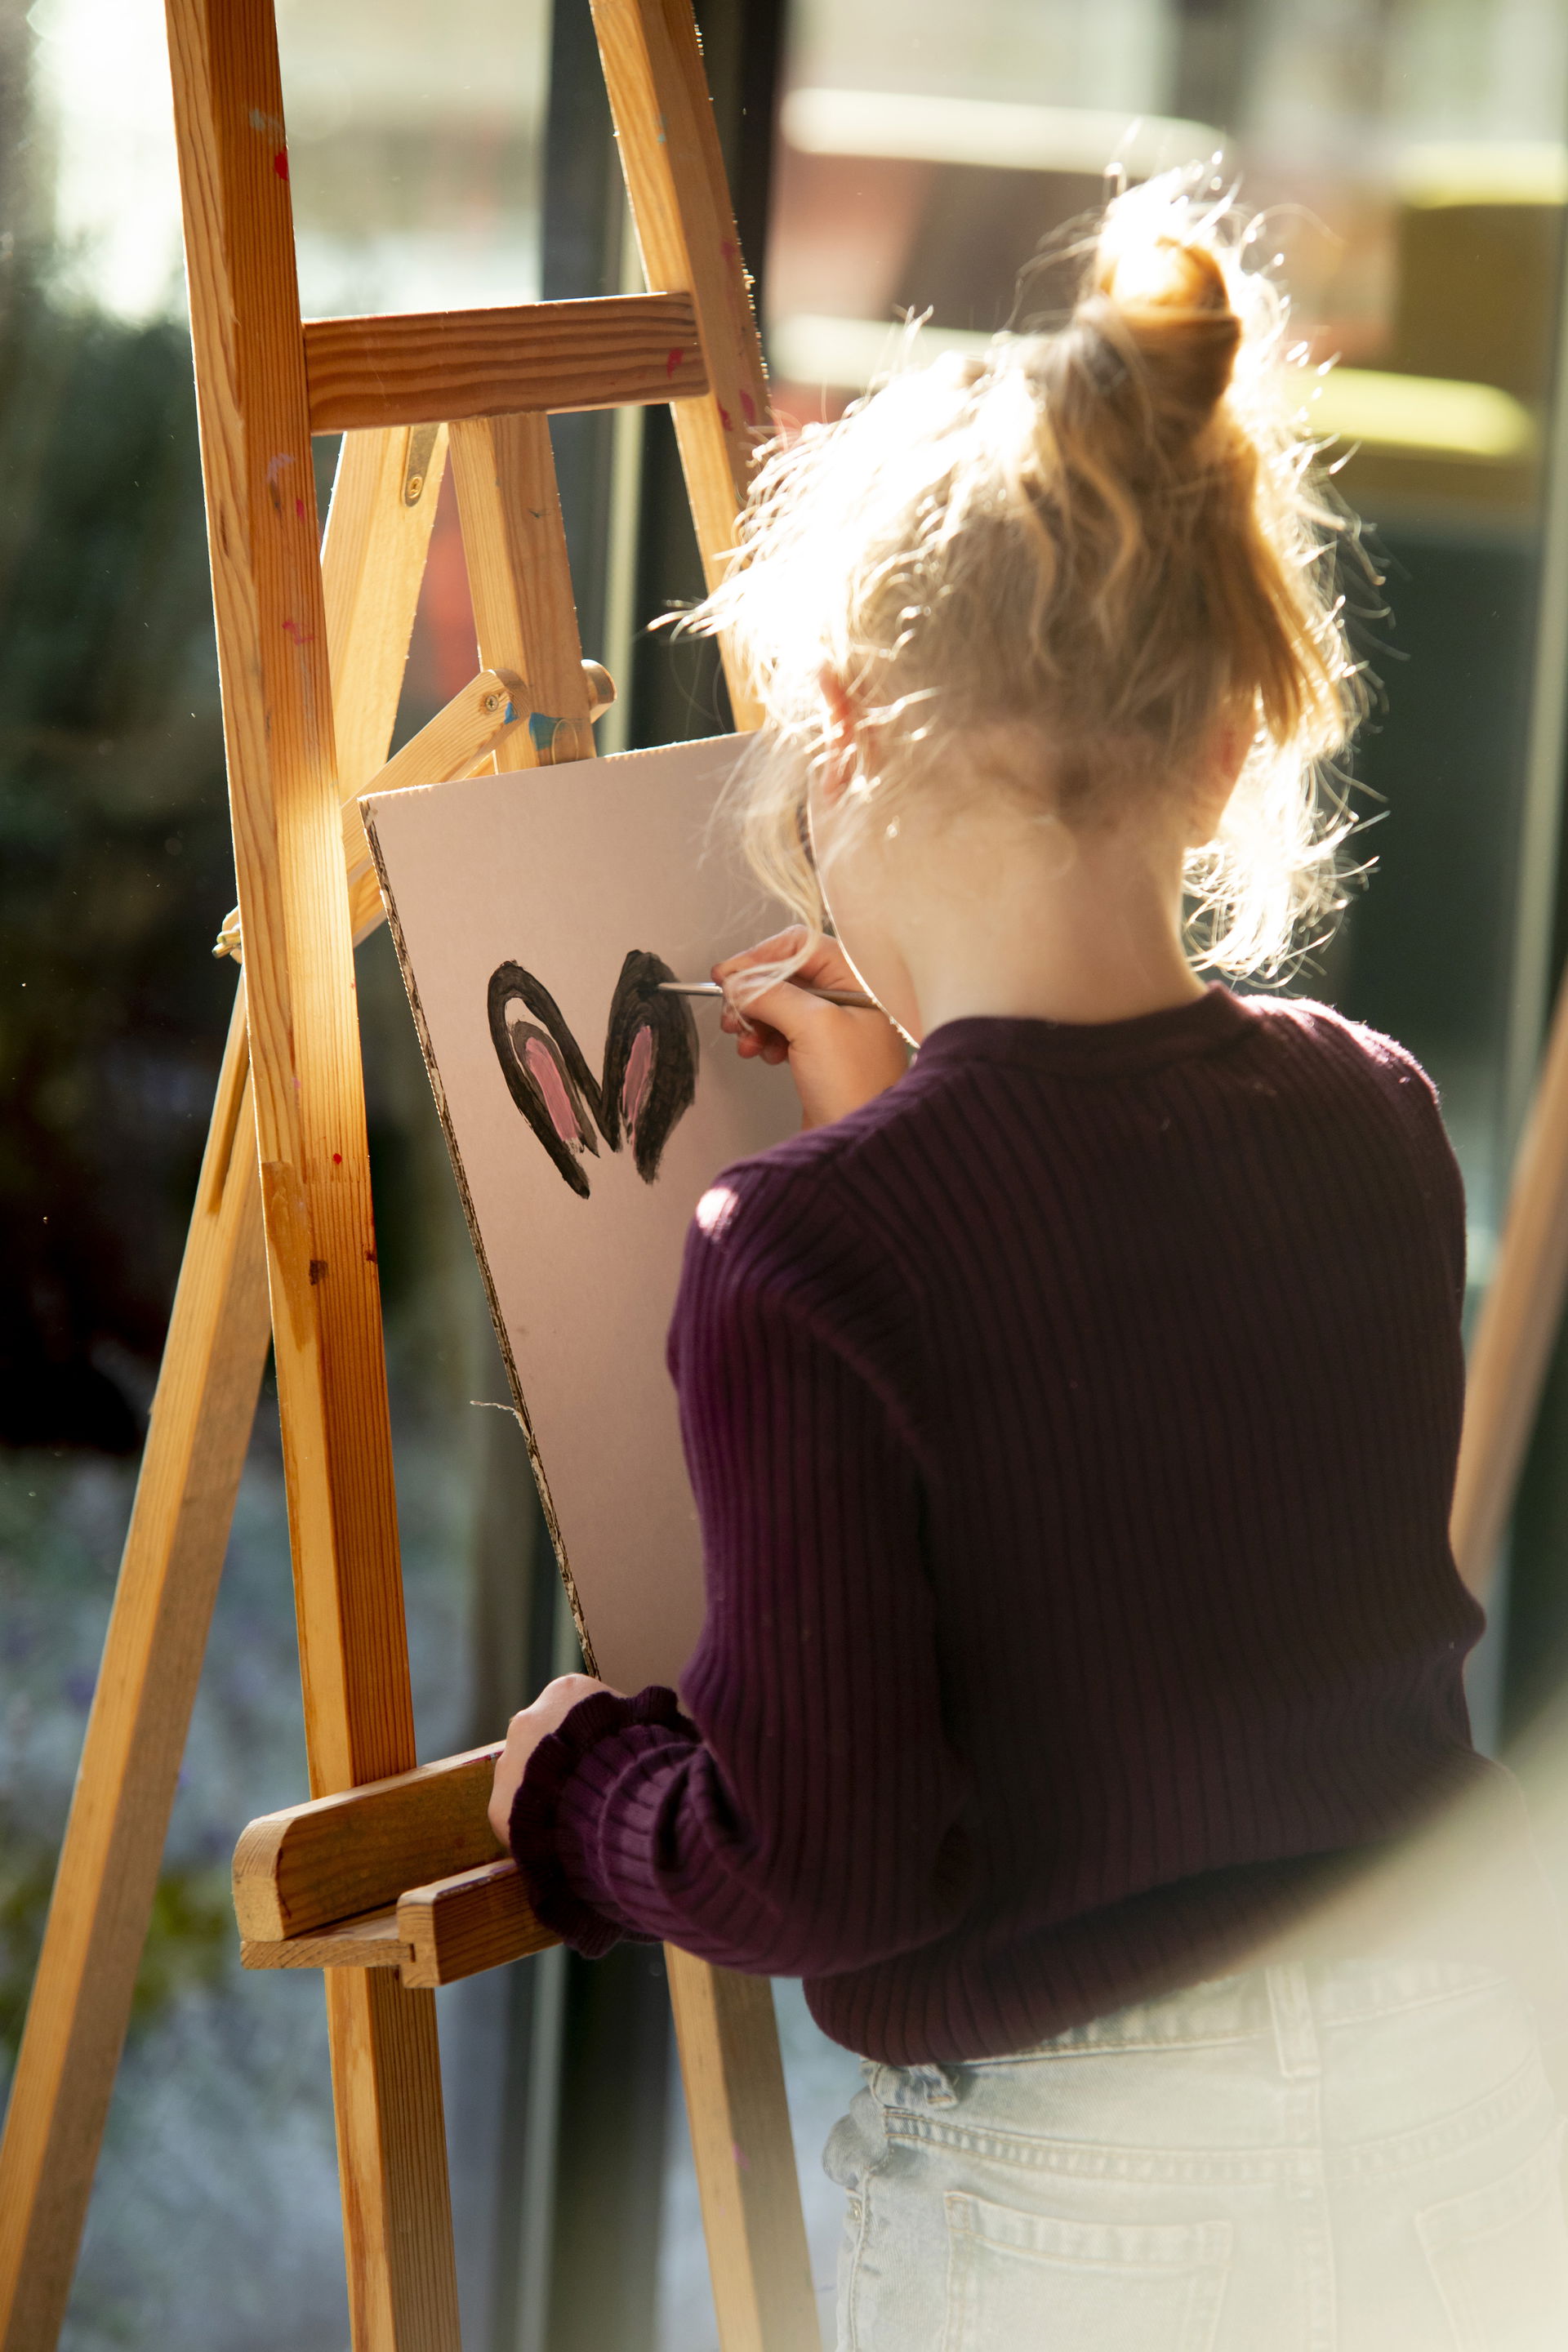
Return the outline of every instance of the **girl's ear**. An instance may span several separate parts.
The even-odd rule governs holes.
[[[1234,709],[1225,713],[1216,722],[1208,742],[1205,756],[1198,762],[1194,778],[1188,846],[1202,847],[1215,837],[1246,761],[1254,737],[1251,713]]]
[[[854,772],[859,719],[857,702],[840,677],[833,670],[825,667],[818,674],[818,687],[828,714],[828,730],[835,757],[826,764],[822,778],[824,795],[831,803],[839,799]]]

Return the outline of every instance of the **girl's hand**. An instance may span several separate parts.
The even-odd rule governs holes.
[[[797,953],[808,935],[798,926],[712,966],[712,977],[727,988],[721,1027],[736,1038],[739,1055],[775,1065],[787,1061],[802,1104],[804,1124],[808,1128],[834,1121],[874,1097],[905,1072],[909,1054],[900,1033],[880,1009],[857,1010],[833,1005],[810,992],[813,988],[859,991],[861,982],[835,941],[820,937],[790,979],[752,995],[734,983],[752,968],[781,961]]]
[[[502,1751],[496,1763],[488,1815],[493,1831],[502,1848],[510,1848],[510,1822],[512,1805],[530,1758],[542,1740],[556,1729],[568,1713],[582,1700],[610,1686],[586,1675],[571,1674],[552,1679],[531,1706],[512,1716]]]

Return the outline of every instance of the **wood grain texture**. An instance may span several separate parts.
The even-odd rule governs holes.
[[[268,1342],[267,1286],[247,1074],[243,987],[236,1005],[75,1790],[0,2148],[0,2343],[7,2352],[41,2352],[55,2342],[63,2316],[147,1927]]]
[[[237,1845],[233,1869],[236,1916],[244,1937],[258,1941],[280,1940],[392,1904],[409,1887],[496,1859],[496,1844],[487,1814],[499,1742],[395,1776],[257,1819],[247,1826]]]
[[[767,1980],[719,1970],[667,1945],[665,1950],[722,2352],[819,2352],[820,2341],[784,2087],[771,1984]]]
[[[407,1954],[395,1906],[321,1927],[287,1939],[241,1938],[241,1966],[251,1970],[401,1967]]]
[[[347,433],[342,445],[321,550],[322,588],[334,722],[339,797],[352,800],[387,760],[447,457],[445,429],[433,435],[418,463],[418,498],[406,498],[413,436],[406,429]]]
[[[543,415],[522,415],[453,423],[451,429],[452,465],[480,660],[485,668],[522,678],[531,716],[528,730],[520,730],[497,751],[498,768],[517,770],[594,755],[591,719],[594,698],[583,661],[548,425]]]
[[[342,803],[342,835],[346,870],[352,896],[372,864],[359,799],[455,780],[479,772],[491,752],[498,753],[514,730],[531,730],[542,715],[530,709],[525,682],[514,673],[486,668],[406,742],[397,754],[367,780],[361,796]],[[601,664],[581,660],[581,698],[590,727],[614,704],[616,688]]]
[[[415,1760],[349,922],[344,891],[323,594],[319,564],[289,209],[270,10],[258,0],[170,0],[169,16],[231,805],[246,949],[248,1015],[312,1786],[319,1791],[409,1768]]]
[[[593,0],[593,13],[643,268],[649,285],[690,293],[709,387],[706,397],[679,404],[672,413],[706,576],[711,588],[721,577],[757,448],[771,429],[766,376],[689,0]],[[761,711],[732,653],[722,647],[736,727],[756,727]]]
[[[404,1989],[396,1969],[332,1967],[324,1970],[351,2318],[357,2352],[460,2352],[450,2200],[434,1994]]]
[[[242,1966],[252,1970],[397,1967],[404,1986],[430,1990],[550,1948],[558,1940],[532,1914],[514,1863],[496,1858],[481,1865],[405,1892],[396,1904],[280,1937],[246,1937],[241,1945]]]
[[[510,731],[531,719],[521,681],[484,670],[364,783],[365,794],[399,791],[474,774]],[[358,798],[342,803],[342,837],[351,905],[351,926],[356,945],[384,917]],[[582,664],[589,697],[589,719],[595,721],[614,704],[616,689],[603,666],[586,660]],[[243,935],[237,906],[223,919],[214,952],[243,960]]]
[[[269,0],[167,0],[171,58],[236,859],[246,946],[249,1031],[311,1787],[318,1793],[412,1768],[415,1753],[332,715],[280,87]],[[406,1992],[381,1971],[331,1970],[326,1975],[353,2342],[360,2352],[453,2352],[459,2333],[435,2028],[429,1995]]]
[[[1451,1519],[1451,1538],[1459,1571],[1475,1596],[1484,1600],[1492,1585],[1568,1289],[1568,985],[1560,988],[1534,1103],[1520,1147],[1498,1258],[1479,1314],[1470,1351],[1464,1425]]]
[[[405,1950],[401,1977],[405,1985],[432,1989],[550,1948],[559,1940],[533,1914],[515,1863],[494,1857],[482,1865],[405,1892],[395,1907],[398,1933]]]
[[[366,782],[365,791],[397,791],[466,776],[517,727],[526,724],[526,709],[518,699],[521,681],[484,670],[411,738],[397,754]],[[342,832],[345,866],[351,895],[363,876],[374,870],[357,799],[344,799],[342,808]]]
[[[366,791],[399,790],[451,780],[471,773],[488,751],[526,716],[514,699],[515,681],[510,683],[490,673],[483,672],[410,740],[395,756],[368,780]],[[363,898],[360,885],[374,872],[358,800],[347,799],[342,803],[341,820],[346,877],[351,900],[351,927],[356,945],[363,934],[355,915]],[[243,960],[243,926],[237,906],[225,917],[214,951]]]
[[[682,294],[652,293],[453,311],[318,320],[303,327],[311,428],[316,432],[413,425],[527,412],[553,413],[652,404],[700,395],[708,385],[690,298]]]

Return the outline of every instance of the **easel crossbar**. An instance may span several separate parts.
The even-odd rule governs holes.
[[[691,299],[686,294],[648,294],[445,312],[321,320],[305,322],[303,333],[310,426],[313,434],[530,412],[567,413],[658,404],[700,395],[709,388]]]

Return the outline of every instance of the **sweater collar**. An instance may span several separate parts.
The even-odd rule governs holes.
[[[1070,1024],[1034,1018],[970,1015],[945,1023],[929,1034],[918,1053],[917,1067],[998,1063],[1023,1067],[1089,1074],[1149,1068],[1219,1051],[1247,1031],[1258,1018],[1257,1011],[1219,982],[1213,982],[1201,997],[1131,1018],[1101,1024]]]

